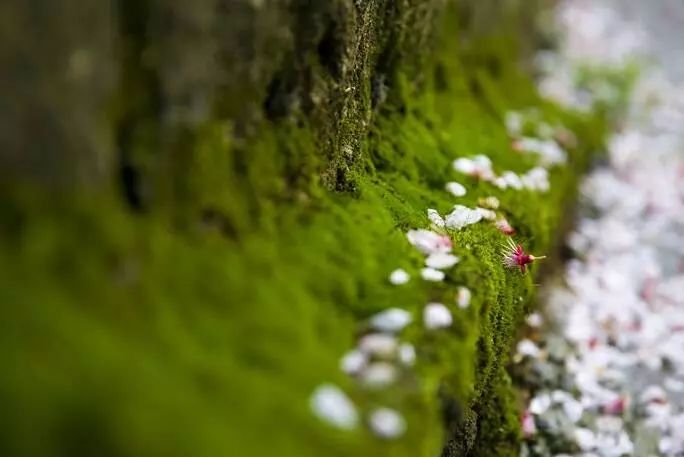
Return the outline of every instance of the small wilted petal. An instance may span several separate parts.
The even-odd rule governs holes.
[[[411,366],[415,363],[416,355],[415,349],[413,345],[409,343],[402,343],[399,347],[398,354],[398,358],[401,363],[406,366]]]
[[[378,408],[371,413],[369,419],[369,425],[374,434],[381,438],[390,439],[395,439],[403,435],[406,430],[406,420],[396,411],[389,408]]]
[[[466,287],[460,286],[457,293],[457,303],[460,309],[464,309],[469,307],[472,295],[470,290]]]
[[[487,196],[489,197],[485,197],[478,199],[478,205],[481,207],[491,209],[498,209],[500,205],[500,202],[498,198],[493,196]]]
[[[317,417],[338,428],[346,430],[350,430],[355,428],[358,422],[358,414],[355,407],[349,398],[337,386],[330,384],[323,384],[315,389],[310,399],[310,406],[312,411]]]
[[[460,261],[459,257],[451,254],[445,253],[436,253],[432,254],[426,258],[426,265],[427,267],[440,270],[441,269],[447,269],[452,267]]]
[[[481,215],[483,219],[490,220],[494,221],[497,217],[496,213],[492,210],[479,207],[476,207],[475,210],[476,211]]]
[[[428,209],[427,212],[428,219],[430,220],[434,228],[440,229],[445,227],[445,222],[444,220],[435,209]]]
[[[482,219],[482,215],[479,211],[471,209],[462,205],[456,205],[451,213],[446,216],[446,226],[451,229],[458,230],[468,225],[476,223]]]
[[[354,349],[346,353],[340,361],[340,368],[343,372],[347,374],[352,375],[359,373],[366,365],[368,361],[368,357],[366,353],[356,349]]]
[[[434,282],[438,282],[444,280],[445,277],[445,273],[436,269],[430,267],[421,269],[421,276],[424,280]]]
[[[391,384],[394,383],[397,378],[398,374],[397,368],[393,365],[387,362],[373,362],[360,372],[360,379],[364,386],[375,389],[386,387]]]
[[[511,226],[507,219],[500,217],[500,218],[496,220],[495,225],[498,230],[507,235],[512,235],[515,233],[515,229]]]
[[[457,182],[448,182],[445,186],[445,188],[448,192],[457,197],[461,197],[466,195],[467,191],[465,187],[461,184]]]
[[[410,279],[410,275],[403,269],[400,268],[395,270],[390,274],[389,278],[389,282],[394,285],[402,285],[407,283]]]
[[[445,328],[451,326],[453,322],[452,314],[446,306],[440,303],[430,303],[424,308],[423,319],[425,327],[430,330],[434,329]]]
[[[370,324],[373,329],[385,332],[391,332],[391,333],[400,331],[412,322],[412,314],[405,310],[398,308],[390,308],[372,316],[370,319]]]

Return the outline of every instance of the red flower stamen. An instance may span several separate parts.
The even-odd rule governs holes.
[[[517,245],[509,238],[504,246],[503,257],[503,263],[505,267],[512,268],[518,267],[523,275],[526,271],[526,266],[536,260],[545,258],[545,256],[536,256],[525,253],[523,247],[517,243]]]

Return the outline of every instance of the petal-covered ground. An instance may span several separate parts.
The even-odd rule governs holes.
[[[659,22],[632,14],[641,7],[617,8],[615,2],[566,1],[558,10],[558,20],[565,33],[559,54],[543,56],[541,60],[548,70],[540,88],[548,95],[580,110],[615,96],[608,87],[578,84],[578,75],[627,73],[638,61],[640,71],[608,146],[605,160],[586,177],[581,189],[582,202],[575,227],[566,241],[572,256],[561,276],[545,292],[549,326],[542,325],[542,317],[536,313],[528,319],[529,335],[518,343],[514,372],[530,394],[521,422],[526,439],[521,455],[644,456],[684,456],[684,143],[681,136],[684,123],[684,86],[676,80],[678,61],[667,62],[660,32],[653,27],[672,25],[665,17]],[[684,12],[681,6],[660,13]],[[646,63],[660,60],[665,69]],[[653,9],[663,8],[666,2],[657,2]]]

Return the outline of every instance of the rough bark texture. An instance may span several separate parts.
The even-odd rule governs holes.
[[[509,169],[528,167],[524,160],[505,154],[509,143],[500,121],[506,109],[535,105],[581,132],[587,143],[572,153],[572,167],[553,175],[554,191],[547,196],[500,196],[519,232],[540,252],[550,248],[587,152],[597,143],[601,127],[543,104],[537,97],[521,58],[533,44],[532,26],[537,2],[481,0],[120,0],[111,2],[25,0],[0,4],[0,82],[9,100],[0,107],[0,302],[6,315],[0,324],[0,402],[7,413],[0,420],[0,455],[291,456],[384,455],[407,456],[516,455],[517,415],[504,367],[512,337],[533,295],[532,279],[502,272],[498,259],[498,232],[490,227],[474,228],[456,236],[459,246],[474,246],[444,290],[413,282],[398,293],[384,281],[389,271],[408,262],[421,263],[402,235],[409,228],[427,226],[424,211],[429,206],[446,209],[453,203],[442,190],[453,157],[485,152]],[[397,386],[384,393],[367,393],[338,372],[337,362],[370,314],[393,304],[419,312],[425,301],[451,298],[458,283],[476,290],[471,310],[459,316],[450,334],[409,333],[423,362]],[[383,403],[401,410],[410,424],[406,437],[394,443],[380,442],[364,429],[345,434],[328,428],[311,416],[306,400],[314,386],[330,379],[344,386],[363,411]],[[490,188],[474,181],[466,204]]]

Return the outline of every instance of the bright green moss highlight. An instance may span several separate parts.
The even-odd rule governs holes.
[[[263,123],[255,136],[237,147],[229,124],[209,121],[187,137],[188,151],[159,180],[159,193],[170,196],[151,211],[135,215],[125,208],[116,191],[51,198],[33,184],[17,188],[4,200],[0,265],[0,356],[3,361],[0,377],[0,455],[217,456],[436,456],[452,437],[446,455],[517,455],[517,414],[504,368],[517,326],[533,301],[538,265],[527,276],[501,268],[499,251],[504,236],[486,221],[452,234],[460,261],[442,286],[424,282],[417,275],[423,259],[405,240],[407,229],[427,227],[426,207],[448,212],[455,202],[473,206],[480,196],[495,195],[528,251],[554,256],[562,225],[572,208],[577,178],[600,143],[603,126],[599,119],[565,113],[539,100],[529,77],[518,71],[515,39],[505,34],[462,47],[449,39],[425,71],[422,86],[414,87],[399,71],[392,100],[377,113],[368,138],[357,138],[356,165],[346,172],[354,192],[334,193],[323,185],[316,172],[325,166],[315,135],[306,122]],[[497,170],[527,171],[535,162],[512,152],[502,121],[505,110],[538,106],[549,121],[560,121],[577,133],[581,145],[570,152],[569,166],[552,170],[552,190],[547,194],[497,189],[451,170],[454,157],[487,154]],[[411,310],[417,321],[403,333],[419,350],[414,374],[402,377],[396,386],[377,392],[365,391],[338,370],[338,359],[353,345],[366,317],[391,305]],[[400,410],[408,421],[407,435],[393,443],[376,439],[363,427],[350,433],[333,430],[310,414],[307,398],[321,382],[335,382],[351,396],[363,413],[380,404]],[[421,308],[429,301],[442,301],[452,309],[456,322],[448,331],[425,332],[420,325]],[[453,297],[459,284],[471,288],[474,300],[467,311],[456,308]],[[408,270],[414,279],[403,287],[390,286],[386,276],[398,266]],[[461,181],[469,194],[457,200],[442,189],[448,180]]]

